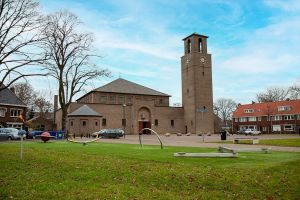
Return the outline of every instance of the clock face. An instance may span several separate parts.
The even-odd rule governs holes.
[[[200,60],[203,64],[205,62],[205,58],[200,58]]]

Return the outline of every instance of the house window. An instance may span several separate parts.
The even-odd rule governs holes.
[[[6,111],[8,110],[5,108],[0,108],[0,117],[5,117]]]
[[[96,120],[95,125],[96,126],[98,126],[98,122]]]
[[[107,123],[106,118],[103,118],[102,121],[102,126],[106,126]]]
[[[73,121],[71,121],[70,125],[73,126]]]
[[[176,126],[174,124],[174,120],[171,120],[171,127],[172,127]]]
[[[287,111],[291,110],[291,106],[279,106],[278,109],[278,111]]]
[[[10,112],[10,116],[12,117],[16,117],[20,116],[21,112],[23,111],[19,109],[11,109]]]
[[[126,119],[122,119],[122,126],[125,127],[126,127]]]
[[[256,117],[249,117],[248,120],[249,118],[249,122],[251,122],[256,121]]]
[[[282,116],[280,115],[275,115],[277,116],[273,116],[273,120],[275,121],[279,121],[282,120]]]
[[[293,120],[294,118],[294,116],[292,115],[284,115],[284,120]]]
[[[297,119],[300,120],[300,115],[297,115]]]
[[[274,130],[272,131],[281,131],[281,125],[273,125],[272,129]]]
[[[241,122],[247,122],[247,117],[242,117],[238,120]]]
[[[118,103],[120,104],[124,104],[125,102],[125,97],[123,96],[119,96]]]
[[[284,131],[293,131],[294,130],[293,125],[284,125]]]
[[[20,130],[20,128],[21,130],[23,126],[22,123],[7,123],[7,127],[11,128],[15,128]]]
[[[255,111],[252,109],[244,109],[244,113],[253,113]]]
[[[263,131],[267,131],[267,127],[263,127]]]
[[[193,121],[191,121],[191,126],[193,126]]]
[[[86,121],[82,121],[82,126],[86,126]]]
[[[236,121],[234,122],[238,122],[238,118],[233,119]]]
[[[159,120],[155,119],[155,126],[158,126],[158,121]]]
[[[261,117],[257,117],[257,121],[261,121]]]

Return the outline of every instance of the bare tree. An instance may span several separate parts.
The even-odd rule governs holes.
[[[224,125],[227,125],[227,122],[232,119],[231,118],[233,112],[236,108],[237,104],[234,100],[231,99],[221,98],[217,100],[214,105],[214,110],[215,110],[217,115],[222,119]]]
[[[300,79],[295,83],[294,84],[294,85],[290,87],[290,95],[291,99],[299,99],[300,97]]]
[[[260,102],[269,102],[280,101],[284,100],[289,97],[289,92],[291,91],[287,88],[277,87],[269,87],[271,88],[267,88],[265,92],[258,93],[256,96],[257,101]]]
[[[36,97],[36,93],[31,85],[27,82],[19,82],[21,83],[16,83],[11,86],[14,88],[16,96],[20,99],[28,106],[32,106],[33,103]]]
[[[273,115],[277,114],[276,113],[276,109],[273,108],[275,107],[273,107],[268,103],[265,109],[264,108],[264,113],[266,113],[267,117],[267,121],[269,121],[269,125],[267,131],[269,132],[267,133],[272,133],[273,131]]]
[[[62,112],[62,122],[61,127],[65,131],[67,112],[68,108],[74,96],[82,90],[84,86],[88,84],[92,80],[104,76],[108,76],[109,74],[107,70],[100,69],[90,60],[100,58],[92,52],[92,48],[93,38],[92,34],[84,33],[79,32],[77,28],[80,24],[78,18],[73,14],[67,11],[62,11],[49,15],[44,19],[45,25],[42,34],[46,38],[44,46],[45,46],[45,55],[48,59],[45,63],[45,68],[53,78],[57,79],[58,85],[58,91],[59,101]]]
[[[53,104],[44,98],[40,96],[35,99],[34,104],[36,111],[38,111],[40,115],[42,115],[53,110],[52,107],[53,109]]]
[[[40,16],[37,10],[39,4],[34,0],[0,0],[0,91],[10,86],[19,79],[28,77],[29,76],[44,75],[40,73],[36,73],[31,70],[27,70],[28,66],[40,63],[44,60],[38,52],[38,47],[42,39],[37,32],[40,27],[39,20]]]

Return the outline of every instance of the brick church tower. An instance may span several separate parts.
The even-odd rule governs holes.
[[[212,87],[212,73],[211,54],[207,54],[207,36],[194,33],[189,36],[183,39],[184,43],[184,56],[181,57],[182,88],[182,101],[184,109],[184,118],[185,128],[186,132],[194,133],[198,133],[202,132],[207,133],[209,132],[213,134],[214,130],[213,98]]]

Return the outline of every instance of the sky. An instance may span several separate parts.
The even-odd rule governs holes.
[[[41,8],[43,13],[53,13],[60,10],[69,10],[78,16],[82,23],[80,31],[93,33],[95,38],[94,47],[102,58],[95,63],[102,68],[106,68],[112,72],[112,77],[95,81],[84,90],[78,97],[86,92],[105,84],[120,77],[168,94],[172,96],[170,100],[171,104],[176,103],[181,103],[181,72],[180,59],[183,54],[183,43],[182,39],[194,32],[208,36],[208,52],[212,54],[213,86],[214,102],[219,98],[230,98],[239,103],[248,103],[255,99],[258,92],[264,91],[267,87],[274,86],[285,87],[291,85],[300,79],[300,0],[242,0],[238,1],[228,0],[103,0],[41,0]],[[30,81],[39,89],[48,88],[55,94],[56,83],[51,79],[36,78]]]

